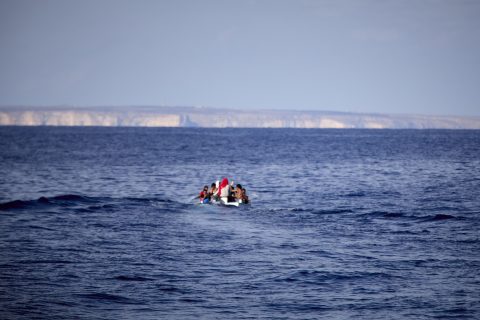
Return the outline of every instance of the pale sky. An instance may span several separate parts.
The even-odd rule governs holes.
[[[128,105],[204,106],[222,108],[315,110],[358,112],[439,114],[454,115],[480,115],[480,0],[363,1],[279,0],[217,0],[126,1],[118,0],[62,0],[54,1],[32,0],[0,0],[0,105],[68,105],[75,106]]]

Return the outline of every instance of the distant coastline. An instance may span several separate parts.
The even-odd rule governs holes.
[[[5,106],[0,108],[0,126],[117,126],[140,127],[194,127],[217,128],[340,128],[410,129],[480,129],[480,117],[452,116],[381,114],[350,113],[323,111],[264,110],[239,110],[196,107],[144,107],[140,106],[122,107],[12,107]]]

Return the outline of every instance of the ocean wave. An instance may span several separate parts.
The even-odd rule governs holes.
[[[324,209],[320,210],[314,210],[313,209],[312,214],[320,215],[333,214],[342,214],[353,213],[354,211],[350,209]]]
[[[77,206],[83,204],[88,204],[88,207],[78,208],[75,210],[80,213],[85,212],[91,212],[101,210],[112,210],[119,206],[117,205],[136,204],[149,204],[153,205],[164,204],[175,204],[179,203],[169,199],[159,198],[142,198],[128,197],[122,198],[100,197],[92,197],[74,194],[65,194],[63,195],[59,195],[48,197],[42,196],[35,200],[16,200],[0,203],[0,211],[8,211],[13,210],[38,208],[48,206],[60,206],[64,207],[73,206]]]
[[[63,203],[61,204],[70,203],[74,203],[94,200],[95,199],[83,196],[71,194],[64,194],[66,195],[61,195],[49,197],[42,196],[35,200],[15,200],[7,202],[0,203],[0,210],[6,211],[13,209],[20,209],[29,208],[37,206],[53,205]]]
[[[150,281],[154,279],[148,278],[147,278],[139,276],[128,276],[120,275],[122,276],[117,276],[112,279],[123,281]]]
[[[77,296],[97,301],[102,302],[108,302],[126,304],[143,304],[142,302],[129,298],[119,295],[103,293],[91,293],[87,294],[78,294]]]
[[[74,201],[84,201],[89,200],[89,198],[84,196],[72,194],[67,194],[63,195],[60,195],[51,197],[50,199],[53,200],[57,200]],[[49,199],[47,198],[46,198],[47,200]],[[43,198],[42,196],[41,198]]]
[[[422,222],[430,222],[447,220],[454,219],[459,219],[460,217],[455,216],[447,214],[436,214],[434,215],[433,215],[421,217]]]
[[[50,260],[46,259],[44,260],[23,260],[18,263],[23,264],[71,264],[75,263],[74,261],[64,260]]]
[[[391,279],[397,276],[395,276],[385,272],[349,272],[351,273],[341,272],[339,273],[323,271],[313,270],[299,270],[291,273],[287,275],[282,276],[278,276],[273,279],[276,282],[304,282],[321,284],[322,283],[337,283],[344,281],[348,282],[353,280],[362,281],[372,281],[372,279]]]
[[[345,197],[365,197],[366,195],[366,193],[359,191],[361,192],[352,192],[345,194]]]
[[[317,215],[338,214],[352,213],[355,212],[351,209],[340,209],[342,208],[334,209],[335,208],[327,209],[315,209],[303,207],[296,207],[292,208],[270,208],[263,211],[268,212],[276,213],[279,212],[283,212],[304,213]]]
[[[378,211],[373,211],[362,214],[361,216],[366,217],[382,218],[389,219],[407,217],[406,213],[390,211],[377,210]]]
[[[5,210],[3,211],[14,209],[21,209],[26,207],[29,205],[29,201],[15,200],[13,201],[2,203],[0,203],[0,210]]]

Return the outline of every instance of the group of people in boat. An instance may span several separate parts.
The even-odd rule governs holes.
[[[228,178],[223,178],[221,182],[219,181],[211,184],[210,189],[207,184],[203,188],[198,197],[201,203],[219,202],[220,201],[224,203],[235,202],[247,204],[249,201],[245,188],[243,188],[241,184],[234,185],[233,181],[229,184]]]

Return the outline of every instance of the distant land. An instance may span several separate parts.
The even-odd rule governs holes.
[[[430,128],[441,129],[480,129],[480,117],[388,114],[345,113],[341,112],[317,111],[261,110],[239,110],[198,107],[133,107],[0,107],[0,125],[7,126],[123,126],[146,127],[180,127],[243,128],[247,127],[256,128],[359,128],[426,129]]]

